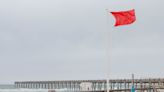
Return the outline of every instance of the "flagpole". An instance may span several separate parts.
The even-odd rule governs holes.
[[[113,33],[111,32],[113,32],[112,21],[110,25],[109,20],[108,18],[110,17],[108,17],[109,13],[113,13],[111,14],[115,17],[116,21],[115,26],[118,26],[131,24],[136,21],[135,12],[135,10],[134,9],[126,11],[114,12],[109,12],[108,8],[107,10],[106,8],[107,14],[107,18],[106,25],[107,23],[106,29],[106,33],[105,31],[106,35],[106,37],[107,43],[106,41],[107,46],[106,44],[107,47],[106,52],[107,52],[106,56],[107,56],[106,62],[107,62],[107,82],[106,84],[107,88],[107,92],[108,92],[110,91],[109,86],[110,73],[111,69],[111,64],[110,62],[112,61],[111,56],[112,58],[112,45],[111,47],[112,43],[112,37]],[[133,85],[133,92],[135,91],[134,88],[134,75],[132,75]],[[109,67],[108,64],[110,65]]]
[[[110,10],[106,9],[106,30],[105,34],[106,38],[105,37],[106,42],[105,40],[106,44],[106,60],[107,66],[106,64],[107,69],[106,67],[107,71],[105,72],[107,72],[106,85],[106,91],[109,92],[110,92],[109,84],[111,73],[110,74],[111,69],[110,65],[111,67],[111,49],[112,49],[111,45],[112,41],[111,43],[112,39],[112,36],[111,38],[112,34],[112,27],[110,26],[111,24],[109,21],[109,11]]]

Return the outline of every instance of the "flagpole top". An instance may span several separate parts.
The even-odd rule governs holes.
[[[104,10],[109,11],[109,9],[107,8]]]

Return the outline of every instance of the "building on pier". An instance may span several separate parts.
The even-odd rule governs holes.
[[[80,84],[80,89],[84,91],[92,91],[92,83],[90,82],[83,82],[81,83]]]

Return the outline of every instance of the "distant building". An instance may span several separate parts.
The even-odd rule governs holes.
[[[80,85],[80,89],[83,91],[91,91],[92,89],[92,83],[90,82],[82,82]]]

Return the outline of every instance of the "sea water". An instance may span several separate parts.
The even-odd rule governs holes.
[[[48,92],[48,89],[31,89],[19,88],[15,88],[14,85],[0,85],[0,92]],[[66,91],[63,89],[59,89],[61,90],[56,90],[56,92],[62,91]]]
[[[46,89],[25,89],[21,88],[19,89],[14,87],[14,85],[0,85],[0,92],[48,92],[48,90]]]

